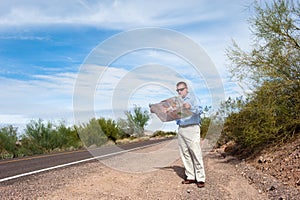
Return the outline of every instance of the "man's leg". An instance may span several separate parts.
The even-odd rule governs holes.
[[[190,128],[190,135],[191,137],[189,141],[191,142],[188,144],[189,148],[189,153],[190,151],[191,157],[194,165],[194,171],[197,182],[205,182],[205,173],[203,159],[202,152],[200,144],[200,130],[199,126],[193,126],[188,128]]]
[[[195,180],[196,178],[195,176],[192,158],[189,151],[189,146],[188,148],[187,143],[185,135],[187,134],[185,131],[186,128],[179,128],[178,133],[178,139],[180,156],[182,161],[185,168],[185,175],[186,175],[188,180]]]

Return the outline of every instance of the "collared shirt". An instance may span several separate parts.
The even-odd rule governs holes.
[[[200,120],[201,120],[200,116],[201,112],[201,108],[199,100],[192,94],[190,93],[188,93],[186,97],[183,98],[183,100],[185,103],[189,103],[191,106],[190,110],[193,114],[191,116],[178,120],[177,119],[177,124],[180,126],[184,127],[185,126],[200,124]]]

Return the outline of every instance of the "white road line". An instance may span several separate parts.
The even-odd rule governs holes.
[[[138,147],[131,149],[118,152],[108,154],[95,157],[82,160],[69,163],[65,164],[63,164],[51,167],[38,170],[21,174],[16,175],[9,177],[5,177],[7,178],[0,179],[0,182],[2,182],[18,178],[30,175],[36,174],[42,172],[51,170],[72,165],[89,161],[96,159],[104,158],[110,156],[117,155],[119,154],[128,152],[144,148],[159,144],[166,141],[163,141],[156,143],[140,147]]]

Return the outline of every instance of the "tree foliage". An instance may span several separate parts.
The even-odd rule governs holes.
[[[1,158],[12,157],[17,157],[17,128],[16,128],[11,125],[7,126],[0,129],[0,154]]]
[[[63,122],[56,124],[50,121],[46,122],[41,119],[31,121],[27,124],[23,134],[18,138],[17,133],[17,129],[12,126],[4,127],[0,129],[0,154],[1,158],[24,156],[47,153],[54,151],[60,151],[80,148],[84,145],[88,147],[95,145],[96,146],[100,146],[105,144],[110,141],[117,143],[117,140],[132,136],[143,136],[144,132],[144,128],[150,117],[147,111],[142,111],[141,107],[135,106],[133,113],[126,111],[127,120],[121,119],[117,122],[111,119],[100,118],[98,119],[94,118],[85,123],[71,127],[67,127]]]
[[[117,140],[126,137],[126,135],[124,132],[118,125],[115,121],[111,119],[100,118],[98,119],[94,118],[89,121],[89,122],[76,127],[76,129],[78,132],[82,141],[83,141],[84,145],[88,147],[92,145],[100,146],[103,145],[109,141],[112,141],[116,143]]]
[[[251,29],[254,37],[255,38],[252,45],[253,49],[249,52],[244,51],[234,42],[233,46],[227,50],[227,56],[232,62],[231,72],[233,77],[240,81],[251,80],[255,83],[259,84],[265,81],[274,80],[278,80],[286,85],[299,85],[300,75],[299,65],[300,53],[300,22],[299,18],[300,14],[300,2],[277,0],[270,4],[260,5],[256,2],[255,6],[256,16],[249,20]]]
[[[150,118],[148,111],[142,111],[142,108],[135,105],[133,112],[129,111],[126,111],[125,113],[127,117],[127,129],[130,135],[141,136],[145,135],[144,134],[144,128],[147,124]]]
[[[56,135],[55,131],[54,126],[51,122],[44,123],[42,119],[37,120],[37,121],[33,120],[28,124],[26,125],[25,134],[22,139],[23,145],[26,145],[29,151],[30,150],[34,155],[35,153],[39,154],[53,150],[55,145],[54,144]]]
[[[95,118],[94,118],[89,121],[90,122],[78,126],[76,129],[81,139],[86,147],[88,147],[92,145],[100,146],[107,142],[108,140],[107,136],[103,132],[98,120]]]
[[[49,121],[45,122],[41,119],[36,120],[32,120],[28,125],[27,123],[24,135],[22,135],[21,140],[22,145],[20,149],[20,153],[24,155],[29,155],[40,154],[52,151],[56,149],[62,150],[72,148],[81,148],[82,144],[77,133],[75,129],[70,127],[66,127],[62,122],[58,125],[55,124]]]
[[[127,135],[120,129],[120,128],[114,120],[110,119],[99,118],[98,121],[101,127],[103,132],[108,138],[114,142],[115,142],[119,139],[121,139]]]
[[[232,138],[243,147],[252,149],[276,141],[282,141],[300,132],[300,2],[278,0],[271,3],[260,4],[256,2],[254,7],[256,16],[249,20],[251,29],[254,37],[252,48],[249,52],[244,51],[234,42],[232,46],[227,51],[227,56],[232,62],[230,69],[233,78],[239,81],[252,85],[253,92],[249,95],[245,101],[225,102],[222,110],[231,109],[226,119],[224,129],[227,135]]]

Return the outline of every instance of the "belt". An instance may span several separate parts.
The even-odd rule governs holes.
[[[187,125],[179,125],[179,127],[183,128],[193,126],[198,125],[200,124],[189,124]]]

